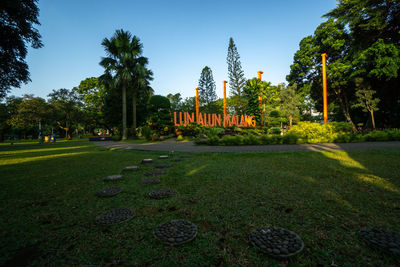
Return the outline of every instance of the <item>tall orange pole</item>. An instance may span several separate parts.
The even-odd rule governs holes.
[[[324,124],[328,123],[327,122],[328,118],[327,97],[327,86],[326,67],[326,59],[327,55],[328,54],[324,53],[320,56],[322,56],[322,66],[323,84],[323,106]]]
[[[228,83],[228,82],[224,80],[223,83],[223,108],[224,118],[225,118],[227,113],[226,110],[226,83]]]
[[[258,77],[259,81],[261,81],[263,72],[261,71],[256,72],[258,73]]]
[[[263,124],[263,118],[262,103],[262,98],[259,94],[258,99],[259,103],[261,124]],[[262,80],[262,76],[263,72],[261,71],[256,72],[258,73],[258,78],[261,83]]]
[[[199,88],[196,88],[196,122],[198,122],[199,112],[199,91],[198,93]]]

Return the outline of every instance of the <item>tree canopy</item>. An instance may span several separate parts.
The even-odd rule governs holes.
[[[42,47],[41,36],[35,26],[40,24],[38,20],[39,10],[37,6],[37,0],[2,0],[0,3],[0,85],[0,99],[4,97],[10,91],[11,87],[20,87],[22,83],[26,83],[30,81],[29,69],[25,59],[27,52],[27,44],[31,44],[31,48],[38,48]]]

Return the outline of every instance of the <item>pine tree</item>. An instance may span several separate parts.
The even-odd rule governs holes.
[[[216,86],[213,78],[212,71],[207,65],[206,67],[204,67],[201,73],[198,86],[199,90],[199,98],[200,106],[204,107],[207,109],[209,108],[206,108],[211,106],[217,99],[216,90]]]
[[[227,58],[228,70],[229,81],[231,101],[230,102],[233,107],[238,114],[242,114],[245,112],[246,102],[243,98],[243,90],[246,85],[246,81],[244,75],[244,73],[241,66],[240,57],[235,44],[232,38],[230,38],[229,42]]]

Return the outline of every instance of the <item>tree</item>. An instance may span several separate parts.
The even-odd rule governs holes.
[[[24,95],[23,100],[17,106],[15,112],[11,117],[8,123],[19,132],[23,133],[25,139],[27,134],[38,134],[38,125],[39,121],[41,122],[43,127],[47,124],[47,126],[50,122],[50,118],[49,107],[45,100],[45,99],[31,95]]]
[[[246,80],[244,76],[244,73],[241,66],[240,57],[235,44],[232,38],[230,38],[229,42],[227,58],[228,70],[229,79],[230,95],[230,103],[234,108],[236,113],[241,114],[245,114],[245,109],[247,102],[243,97],[243,90],[246,85]]]
[[[150,98],[147,106],[149,113],[150,117],[148,121],[148,124],[151,129],[156,131],[159,134],[163,133],[167,134],[172,128],[171,104],[168,98],[160,95],[155,95]],[[167,129],[164,128],[167,127]]]
[[[93,131],[98,127],[104,127],[110,130],[110,128],[105,122],[103,109],[104,111],[106,89],[103,84],[102,85],[97,77],[91,77],[81,81],[78,87],[73,88],[74,92],[78,93],[83,102],[84,109],[82,110],[86,113],[84,118],[87,118],[86,125]]]
[[[299,106],[301,105],[300,98],[300,94],[299,96],[296,92],[297,85],[295,83],[294,85],[285,87],[281,91],[282,107],[281,109],[284,114],[288,120],[289,122],[289,128],[292,127],[293,120],[298,120],[300,116]]]
[[[379,111],[378,104],[380,101],[380,99],[376,98],[375,99],[373,95],[377,92],[373,90],[372,91],[370,86],[365,84],[362,78],[357,78],[356,81],[356,85],[357,89],[356,91],[357,103],[353,104],[354,109],[355,108],[361,108],[365,112],[369,112],[370,114],[373,127],[375,130],[375,124],[374,111]]]
[[[260,96],[262,91],[262,87],[267,86],[264,82],[259,81],[256,77],[247,81],[246,86],[244,89],[244,95],[247,99],[247,105],[246,109],[249,116],[255,116],[256,121],[257,123],[261,123],[261,115],[258,96],[259,97]]]
[[[327,72],[328,84],[328,99],[329,103],[338,104],[342,113],[348,122],[352,124],[354,130],[356,128],[350,112],[351,102],[354,98],[354,86],[351,81],[352,67],[352,59],[349,51],[351,47],[351,36],[346,30],[344,24],[336,20],[331,19],[319,25],[315,31],[313,36],[309,36],[302,39],[300,43],[300,49],[294,54],[294,62],[291,66],[290,74],[286,77],[290,85],[297,84],[297,89],[304,99],[309,95],[315,101],[316,109],[322,111],[323,107],[322,100],[322,66],[321,53],[328,53],[327,62],[328,68]]]
[[[53,110],[52,116],[56,121],[59,128],[65,131],[66,139],[71,140],[73,128],[77,126],[78,121],[82,120],[81,114],[82,114],[80,109],[81,105],[80,99],[74,90],[62,89],[58,90],[53,90],[53,92],[48,95],[49,99],[48,101]]]
[[[167,97],[169,99],[171,106],[171,110],[174,111],[181,111],[182,105],[182,98],[180,93],[176,93],[178,94],[168,94]]]
[[[376,97],[381,100],[380,105],[379,119],[380,123],[393,127],[400,127],[400,89],[400,50],[400,1],[394,0],[339,0],[337,7],[324,16],[335,19],[346,26],[351,34],[352,40],[350,54],[352,58],[352,78],[359,77],[364,79],[370,86],[376,90]]]
[[[213,104],[217,99],[216,90],[216,86],[213,78],[212,71],[207,65],[206,67],[204,67],[201,73],[198,86],[199,90],[199,103],[202,108],[203,112],[212,113],[214,112],[215,108],[214,109]]]
[[[195,113],[196,111],[196,97],[186,97],[182,102],[181,108],[183,113],[184,112]]]
[[[30,43],[32,47],[36,49],[42,47],[41,37],[34,25],[40,25],[38,18],[39,10],[36,4],[38,0],[2,0],[0,6],[0,99],[3,98],[12,87],[20,87],[22,83],[26,83],[30,81],[28,66],[25,61],[27,53],[27,48],[26,44]]]
[[[122,138],[123,140],[127,139],[127,119],[126,96],[126,91],[128,87],[132,88],[133,102],[133,127],[136,128],[136,107],[137,97],[140,90],[149,90],[148,81],[151,78],[152,72],[146,69],[147,58],[141,57],[142,47],[138,38],[130,33],[121,29],[116,31],[114,35],[109,39],[105,38],[102,43],[107,55],[107,57],[101,59],[100,65],[105,68],[105,74],[101,76],[102,80],[107,82],[114,88],[122,91]]]

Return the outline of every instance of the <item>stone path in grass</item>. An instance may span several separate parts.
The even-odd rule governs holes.
[[[248,237],[248,241],[263,252],[275,258],[285,259],[294,256],[302,251],[305,245],[300,236],[293,232],[287,229],[267,225],[260,228],[253,230]],[[182,219],[177,220],[172,220],[159,224],[153,232],[153,236],[166,245],[175,246],[180,245],[193,240],[196,236],[198,232],[197,226],[189,221]],[[385,251],[396,255],[400,255],[400,234],[382,229],[361,229],[360,234],[361,238],[366,242]],[[96,217],[96,223],[105,226],[122,223],[132,218],[136,217],[136,212],[126,208],[117,208],[101,214]],[[156,189],[149,193],[149,198],[162,199],[171,197],[177,194],[176,190],[168,189]],[[119,187],[109,187],[97,193],[98,197],[111,197],[120,193],[124,190]],[[171,164],[155,164],[154,159],[144,159],[140,162],[142,166],[152,166],[154,170],[171,168]],[[158,156],[157,162],[168,159],[172,162],[179,162],[184,158],[191,157],[188,155],[184,155],[178,158],[171,158],[167,155]],[[108,175],[103,181],[117,181],[123,179],[123,175]],[[142,185],[149,184],[157,184],[161,182],[159,179],[146,179],[141,181]],[[122,171],[137,171],[142,168],[138,166],[127,166]],[[121,144],[127,143],[118,143],[118,148],[133,149],[130,147],[121,147]],[[107,147],[111,148],[116,143],[109,143]],[[318,147],[323,148],[324,143]],[[173,145],[170,141],[166,144]],[[219,147],[207,147],[210,148],[221,148]],[[324,144],[328,146],[334,144]],[[174,155],[170,151],[169,155]],[[323,149],[326,150],[334,150],[332,149]],[[370,143],[362,143],[365,145]],[[378,143],[371,143],[376,145]]]
[[[285,152],[328,151],[341,150],[345,151],[356,150],[371,150],[394,149],[400,149],[400,141],[378,142],[346,143],[334,143],[312,144],[286,145],[263,145],[241,146],[213,146],[197,145],[193,142],[189,141],[183,142],[178,142],[174,140],[165,140],[167,141],[157,143],[137,144],[133,144],[121,142],[105,141],[93,142],[94,144],[111,149],[126,149],[150,151],[165,151],[188,152],[203,152],[226,153],[238,153],[261,152]]]

